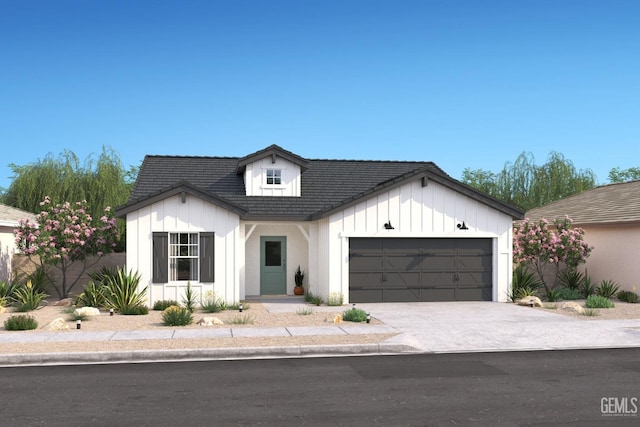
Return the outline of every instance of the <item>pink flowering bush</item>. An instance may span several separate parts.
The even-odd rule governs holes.
[[[552,267],[555,273],[553,287],[555,287],[561,272],[568,269],[576,269],[580,264],[585,262],[593,248],[584,241],[584,229],[577,227],[572,227],[572,220],[568,217],[557,219],[552,227],[547,219],[543,218],[536,222],[527,219],[513,227],[513,260],[516,265],[522,265],[532,268],[538,275],[548,294],[549,288],[544,279],[544,273],[548,267]]]
[[[86,199],[73,205],[68,202],[53,205],[48,196],[40,204],[43,210],[36,216],[36,221],[20,220],[19,227],[14,230],[16,245],[23,254],[38,257],[42,265],[59,269],[62,274],[62,283],[53,285],[60,298],[66,298],[74,286],[90,265],[86,265],[89,257],[96,256],[94,264],[100,256],[114,251],[118,237],[116,222],[109,207],[106,208],[102,217],[94,220],[88,212]],[[69,282],[67,276],[67,272],[70,266],[80,261],[83,265],[81,273],[73,281]]]

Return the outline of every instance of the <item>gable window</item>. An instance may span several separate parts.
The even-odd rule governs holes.
[[[277,169],[267,169],[266,172],[266,184],[269,185],[279,185],[282,183],[281,180],[281,170]]]
[[[153,283],[166,283],[176,281],[191,281],[203,283],[214,282],[214,232],[188,233],[175,233],[153,232]]]

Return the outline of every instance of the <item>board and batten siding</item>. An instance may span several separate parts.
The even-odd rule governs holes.
[[[127,268],[137,271],[141,276],[140,288],[148,287],[147,297],[149,306],[159,300],[175,300],[179,302],[183,299],[187,285],[186,281],[164,283],[152,283],[152,233],[157,232],[215,232],[215,262],[214,266],[215,278],[214,283],[204,283],[192,282],[191,286],[198,294],[204,296],[210,291],[215,292],[216,296],[230,303],[237,302],[241,299],[239,281],[239,272],[242,266],[237,261],[244,259],[244,245],[240,243],[239,228],[239,216],[227,210],[188,194],[183,204],[180,195],[176,195],[127,214],[127,245],[126,258]]]
[[[246,192],[246,196],[270,196],[299,197],[301,193],[300,182],[300,177],[301,171],[300,166],[276,156],[275,164],[270,156],[261,160],[247,164],[244,175]],[[266,171],[269,169],[277,169],[281,170],[282,185],[266,185]]]
[[[464,195],[430,180],[427,186],[422,186],[421,180],[416,180],[385,192],[333,214],[329,218],[318,222],[318,226],[319,294],[325,296],[332,292],[341,292],[344,296],[347,303],[349,292],[349,237],[404,238],[446,237],[457,238],[493,238],[493,301],[507,301],[507,295],[512,273],[512,221],[511,217]],[[456,226],[464,221],[469,230],[459,230]],[[390,221],[394,230],[385,230],[384,224]]]

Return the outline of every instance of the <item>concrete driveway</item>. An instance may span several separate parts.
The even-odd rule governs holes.
[[[598,320],[594,318],[576,318],[558,314],[551,310],[544,310],[518,306],[510,303],[488,302],[438,302],[434,303],[404,303],[360,304],[356,305],[387,324],[403,332],[387,342],[408,345],[425,352],[460,352],[529,350],[607,348],[640,347],[640,320]]]

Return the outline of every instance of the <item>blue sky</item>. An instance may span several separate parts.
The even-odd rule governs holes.
[[[3,149],[0,164],[0,187],[10,186],[10,163],[24,165],[68,149],[83,159],[107,146],[118,152],[125,166],[139,164],[146,154],[243,156],[275,143],[306,158],[377,159],[433,161],[456,179],[466,167],[497,172],[523,152],[531,152],[542,165],[553,150],[562,153],[579,169],[592,169],[603,184],[611,167],[640,167],[640,25],[640,2],[635,0],[523,1],[230,0],[226,1],[0,0],[0,139]]]

